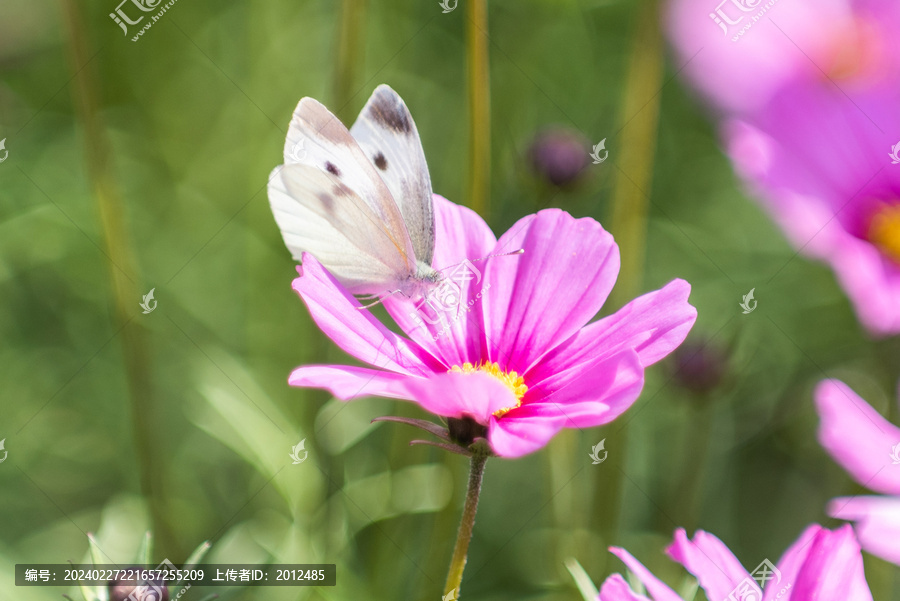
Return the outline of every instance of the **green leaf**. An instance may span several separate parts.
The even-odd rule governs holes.
[[[585,601],[595,601],[598,595],[598,591],[591,579],[579,562],[574,558],[568,558],[565,562],[566,567],[572,576],[578,589]]]
[[[199,545],[188,558],[182,569],[185,570],[190,570],[198,564],[210,549],[211,545],[209,541],[205,541]],[[184,580],[181,580],[176,583],[175,588],[181,588],[184,584]]]
[[[679,590],[679,596],[686,601],[693,601],[699,588],[699,584],[697,580],[690,576],[686,576]]]
[[[143,565],[149,565],[152,561],[152,532],[147,531],[144,536],[138,551],[136,558],[136,563]]]

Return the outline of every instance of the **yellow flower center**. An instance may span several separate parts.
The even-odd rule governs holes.
[[[873,216],[870,222],[868,232],[868,240],[877,246],[883,253],[896,262],[900,264],[900,205],[886,205],[878,210]]]
[[[878,75],[880,69],[879,58],[884,52],[884,42],[876,25],[862,18],[855,18],[834,29],[826,39],[830,42],[823,61],[825,71],[829,80],[852,80],[858,78]]]
[[[513,409],[520,407],[522,403],[522,399],[529,388],[524,383],[524,379],[514,371],[507,372],[502,370],[498,363],[484,361],[476,364],[465,362],[462,367],[454,365],[449,371],[461,373],[466,373],[483,372],[492,375],[506,385],[517,398],[517,404],[513,407],[504,408],[497,410],[492,414],[496,417],[501,417]]]

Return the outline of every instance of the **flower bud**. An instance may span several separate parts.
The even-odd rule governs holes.
[[[529,149],[528,153],[532,168],[537,176],[555,186],[561,187],[571,185],[581,178],[584,170],[589,164],[589,154],[590,144],[580,133],[571,130],[557,127],[540,133],[536,136]]]
[[[680,386],[696,394],[705,394],[716,388],[722,381],[728,369],[727,360],[723,349],[715,345],[709,340],[687,341],[677,348],[673,354],[673,379]]]
[[[125,569],[125,571],[132,571],[133,579],[121,579],[109,582],[109,601],[169,601],[169,595],[168,590],[163,580],[141,580],[137,574],[146,569],[138,566],[133,566]]]

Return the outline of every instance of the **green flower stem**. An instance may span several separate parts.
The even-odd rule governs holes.
[[[92,68],[81,10],[75,0],[64,0],[62,6],[68,33],[69,54],[74,75],[73,98],[76,112],[83,128],[87,168],[93,189],[108,262],[113,309],[114,328],[122,331],[119,335],[130,401],[133,438],[138,466],[141,493],[147,499],[156,536],[168,556],[177,554],[176,540],[166,521],[160,486],[162,475],[158,445],[154,437],[156,420],[148,336],[143,326],[134,318],[141,295],[136,285],[139,271],[129,239],[121,195],[112,172],[112,154],[100,114],[99,88]]]
[[[641,292],[646,243],[648,207],[656,145],[663,71],[663,56],[662,37],[659,31],[656,1],[650,1],[638,13],[638,25],[630,55],[622,102],[621,115],[623,127],[613,150],[617,169],[615,173],[610,228],[620,249],[621,265],[619,276],[611,297],[611,308],[621,307]]]
[[[336,68],[334,73],[333,90],[336,109],[340,118],[351,121],[356,117],[352,107],[347,106],[357,93],[358,76],[362,69],[365,44],[367,0],[342,0],[337,36],[337,51]]]
[[[471,459],[469,480],[465,504],[461,521],[444,591],[445,596],[452,591],[456,592],[455,598],[459,598],[459,590],[461,586],[469,545],[473,532],[474,524],[482,483],[485,466],[488,456],[484,450],[477,450]]]
[[[707,398],[705,394],[698,394],[697,403],[701,406],[693,412],[691,419],[692,429],[686,440],[686,446],[683,458],[684,469],[678,491],[678,497],[683,506],[679,515],[687,516],[682,520],[682,525],[690,532],[696,529],[699,524],[703,500],[703,486],[709,467],[709,451],[713,429],[716,406],[713,399]]]
[[[491,150],[490,79],[487,0],[470,0],[466,30],[467,44],[467,65],[469,117],[469,144],[468,201],[471,208],[487,220],[490,200]]]
[[[620,249],[621,265],[618,279],[607,306],[611,312],[621,307],[642,292],[647,226],[647,216],[656,145],[664,60],[663,37],[659,31],[658,1],[650,0],[636,13],[637,25],[629,56],[621,110],[622,130],[610,152],[615,159],[615,170],[610,229]],[[621,426],[607,442],[607,448],[617,448],[615,461],[608,462],[608,474],[595,480],[595,511],[603,520],[599,527],[605,545],[615,544],[620,518],[624,471],[627,461],[626,450],[629,434],[627,426]]]

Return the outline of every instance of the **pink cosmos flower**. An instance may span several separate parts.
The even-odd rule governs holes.
[[[785,88],[755,118],[730,121],[725,128],[728,150],[740,174],[756,189],[761,200],[798,250],[828,263],[854,306],[861,323],[874,335],[888,335],[900,332],[900,213],[900,169],[890,156],[900,137],[900,78],[894,81],[857,91],[849,98],[825,81],[800,81]]]
[[[451,265],[524,248],[524,255],[490,257],[482,262],[466,264],[465,277],[447,277],[444,293],[456,301],[442,304],[392,297],[385,300],[385,308],[407,336],[392,332],[359,304],[311,255],[306,255],[293,284],[319,327],[344,351],[370,367],[315,365],[298,367],[288,379],[293,386],[325,388],[343,401],[371,395],[413,400],[428,411],[465,426],[469,439],[486,438],[495,454],[514,458],[539,449],[564,427],[584,428],[609,423],[634,403],[643,386],[643,370],[668,354],[682,342],[696,319],[696,311],[687,301],[691,286],[680,279],[636,299],[612,315],[588,324],[604,303],[616,279],[619,266],[618,248],[610,235],[593,218],[576,219],[561,210],[549,209],[521,219],[498,241],[478,214],[435,195],[435,266],[451,274]]]
[[[900,19],[900,6],[892,0],[803,0],[787,2],[780,0],[670,0],[665,16],[665,26],[684,74],[714,107],[725,114],[751,114],[761,110],[781,87],[797,79],[831,79],[849,93],[858,85],[897,75],[900,59],[894,48],[893,37]]]
[[[806,254],[829,263],[855,308],[861,322],[874,336],[900,333],[900,255],[900,167],[900,114],[896,110],[900,97],[900,55],[893,40],[900,25],[900,4],[892,0],[824,0],[820,2],[784,2],[753,0],[671,0],[670,35],[683,60],[694,57],[684,70],[692,81],[724,114],[723,131],[727,149],[740,175],[746,179],[795,246]],[[733,29],[750,27],[733,42]]]
[[[900,566],[900,428],[890,423],[845,384],[836,380],[825,380],[819,384],[815,392],[815,401],[820,418],[819,441],[834,459],[862,486],[889,496],[860,496],[834,499],[828,506],[828,514],[834,517],[855,522],[856,533],[864,549]]]
[[[766,582],[760,601],[872,601],[872,596],[865,579],[861,551],[851,528],[847,525],[833,531],[811,524],[786,551],[776,565],[760,564],[753,574],[748,573],[734,555],[717,537],[703,531],[697,531],[691,541],[683,529],[676,530],[674,543],[667,550],[668,555],[695,576],[711,601],[760,600],[760,588],[755,579],[766,573]],[[644,566],[624,549],[614,547],[610,549],[642,583],[653,601],[684,601],[678,594],[658,579]],[[604,581],[597,601],[649,601],[647,597],[634,593],[621,575],[615,574]]]

